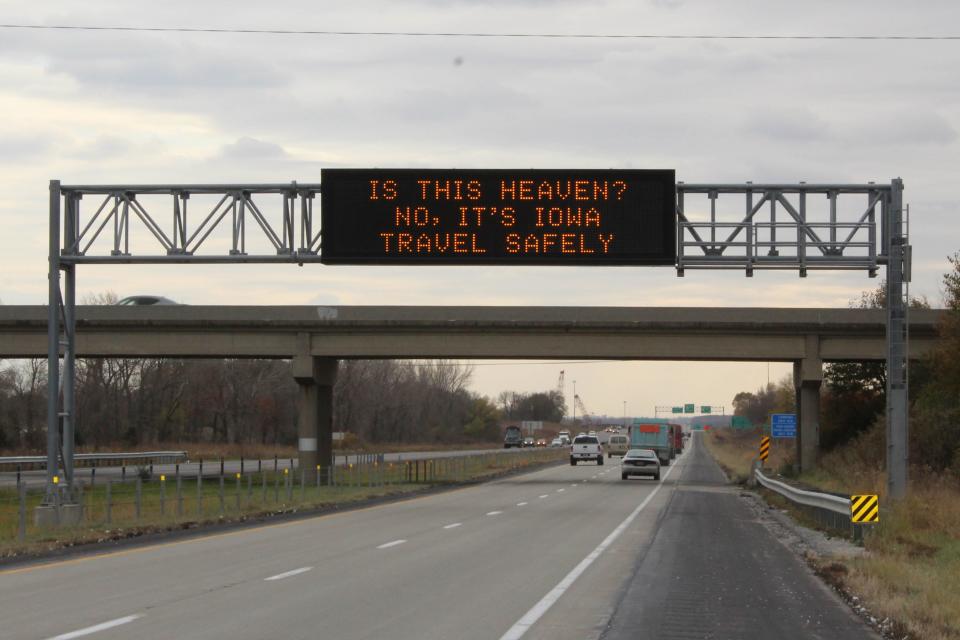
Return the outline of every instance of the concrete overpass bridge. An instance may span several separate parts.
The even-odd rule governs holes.
[[[886,360],[886,312],[882,310],[815,308],[720,308],[348,306],[185,306],[140,307],[84,306],[76,307],[76,354],[81,357],[209,357],[290,359],[299,390],[299,463],[309,471],[332,460],[332,390],[339,360],[414,358],[675,360],[710,361],[780,361],[793,362],[799,424],[798,452],[801,468],[815,466],[819,436],[819,398],[824,362]],[[47,306],[0,306],[0,358],[46,357],[47,353]],[[929,351],[936,339],[940,310],[910,311],[910,358],[917,358]]]

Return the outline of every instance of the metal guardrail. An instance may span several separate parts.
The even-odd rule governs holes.
[[[827,510],[849,518],[850,514],[850,499],[834,495],[798,489],[787,484],[767,477],[758,469],[755,469],[755,476],[758,482],[765,487],[780,494],[793,502],[814,508]]]
[[[132,462],[141,461],[149,463],[166,464],[182,462],[187,460],[187,455],[185,451],[152,451],[150,452],[128,452],[75,454],[75,461],[79,463],[95,464],[107,462]],[[47,460],[46,456],[14,456],[12,457],[0,457],[0,467],[9,466],[29,466],[37,465],[44,468]]]
[[[862,526],[851,522],[850,499],[832,494],[803,490],[765,476],[759,468],[754,467],[754,476],[757,482],[762,486],[805,508],[805,511],[826,527],[838,531],[848,531],[851,537],[856,540],[862,540]]]

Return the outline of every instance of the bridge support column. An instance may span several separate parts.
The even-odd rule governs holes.
[[[298,460],[306,483],[316,483],[316,465],[327,467],[333,463],[332,441],[333,427],[333,388],[336,378],[338,362],[335,358],[323,358],[303,355],[294,357],[292,364],[293,375],[298,384]]]
[[[800,471],[810,471],[816,467],[819,449],[820,390],[823,378],[823,364],[819,354],[819,336],[807,336],[806,357],[794,364],[794,381],[796,393],[796,410],[798,422],[797,447],[797,459]]]

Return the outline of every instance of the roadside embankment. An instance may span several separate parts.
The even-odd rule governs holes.
[[[800,475],[795,481],[818,490],[851,494],[875,493],[880,495],[881,515],[879,524],[873,526],[863,538],[867,554],[857,558],[809,559],[815,570],[844,594],[855,607],[860,603],[875,617],[892,621],[888,628],[892,637],[926,640],[960,640],[960,480],[917,468],[912,470],[908,497],[894,503],[886,499],[882,461],[864,459],[857,447],[863,443],[855,441],[845,447],[825,455],[816,471]],[[747,479],[759,442],[760,432],[738,432],[723,428],[704,435],[707,448],[733,480],[739,482]],[[777,471],[792,462],[792,452],[773,447],[767,466]],[[882,437],[882,433],[866,433],[863,438]],[[785,506],[785,500],[771,499],[779,507]]]

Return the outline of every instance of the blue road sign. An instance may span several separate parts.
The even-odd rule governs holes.
[[[795,414],[772,414],[771,419],[771,436],[775,438],[796,438],[797,433],[797,422]]]

